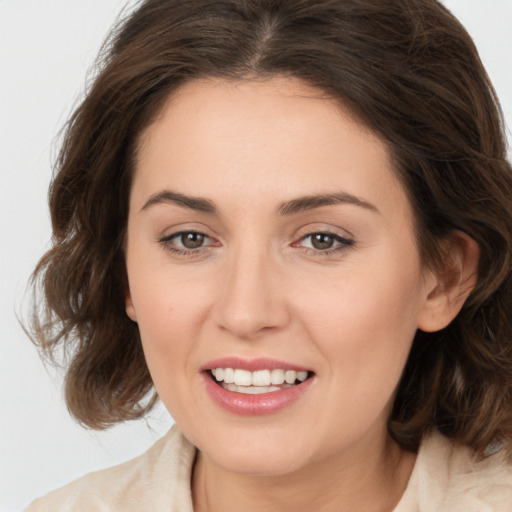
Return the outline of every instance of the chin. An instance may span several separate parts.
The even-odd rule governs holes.
[[[270,456],[265,457],[261,455],[257,456],[240,448],[237,453],[224,453],[212,458],[216,464],[225,470],[235,474],[251,476],[271,477],[280,476],[292,473],[300,469],[304,464],[304,460],[299,460],[298,456],[291,458],[289,454],[281,453],[274,453]]]
[[[235,474],[261,476],[275,476],[287,474],[301,468],[307,458],[304,447],[311,447],[311,439],[307,439],[296,430],[293,436],[290,435],[290,427],[281,425],[268,425],[268,418],[255,422],[253,418],[246,423],[241,419],[235,418],[230,421],[219,422],[212,418],[207,424],[197,425],[195,414],[182,417],[176,414],[173,418],[183,434],[202,454],[208,460],[218,467]]]

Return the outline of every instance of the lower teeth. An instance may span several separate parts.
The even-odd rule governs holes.
[[[295,384],[283,384],[279,386],[239,386],[233,383],[227,384],[223,382],[221,384],[223,388],[229,391],[236,392],[244,394],[260,394],[273,392],[292,387]]]

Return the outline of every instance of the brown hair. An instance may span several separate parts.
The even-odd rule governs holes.
[[[409,194],[416,216],[416,236],[425,265],[439,265],[438,243],[455,229],[466,233],[478,243],[481,253],[477,284],[457,318],[444,330],[434,333],[418,332],[396,396],[388,430],[405,449],[416,450],[424,431],[434,428],[482,453],[491,442],[501,441],[512,447],[512,170],[507,160],[500,107],[473,42],[458,21],[435,0],[146,0],[120,24],[105,47],[102,65],[86,96],[69,121],[50,191],[50,205],[53,228],[53,246],[43,257],[34,272],[35,289],[44,291],[44,301],[36,304],[31,326],[33,338],[51,358],[62,345],[70,359],[66,380],[66,398],[70,411],[81,423],[97,429],[145,414],[157,400],[144,359],[137,326],[125,314],[126,277],[123,251],[131,177],[137,139],[173,91],[188,81],[209,76],[240,80],[278,75],[297,77],[338,99],[388,143],[398,174]]]

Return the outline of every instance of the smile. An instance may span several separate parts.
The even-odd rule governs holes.
[[[207,394],[216,404],[226,411],[239,415],[265,415],[275,413],[285,408],[290,407],[308,392],[314,382],[316,374],[306,368],[287,363],[269,359],[260,359],[249,361],[237,358],[224,358],[213,361],[202,367],[201,373]]]
[[[302,382],[308,378],[308,371],[301,371],[278,369],[266,369],[251,372],[247,370],[228,368],[217,368],[211,370],[212,377],[225,389],[231,392],[235,392],[245,394],[261,394],[274,392],[289,388]]]

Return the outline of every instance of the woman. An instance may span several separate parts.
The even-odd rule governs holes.
[[[159,396],[178,425],[143,456],[121,466],[90,475],[34,503],[28,510],[246,510],[505,511],[512,501],[512,347],[511,340],[512,172],[507,160],[498,103],[469,35],[437,1],[314,0],[149,1],[143,2],[115,34],[102,69],[87,96],[70,121],[50,197],[55,244],[35,269],[45,292],[45,314],[34,320],[34,337],[48,354],[64,344],[73,354],[66,381],[66,402],[78,421],[98,429],[146,414]]]

